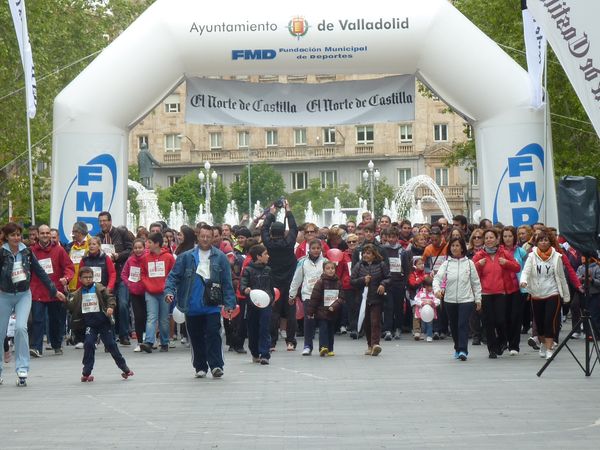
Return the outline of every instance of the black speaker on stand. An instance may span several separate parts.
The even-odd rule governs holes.
[[[589,299],[589,257],[598,257],[598,251],[600,247],[600,204],[598,192],[597,180],[592,177],[565,176],[559,181],[558,190],[558,202],[559,230],[570,245],[580,252],[585,258],[584,298],[581,304],[581,317],[537,374],[538,378],[552,362],[563,348],[567,348],[586,376],[590,376],[596,365],[600,360],[600,351],[588,307]],[[582,324],[585,332],[585,361],[583,365],[568,345],[573,334],[579,330]],[[595,351],[595,357],[592,364],[592,356]]]

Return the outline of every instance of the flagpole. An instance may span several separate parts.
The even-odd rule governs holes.
[[[31,224],[35,226],[35,220],[34,197],[33,175],[32,160],[31,137],[30,124],[30,120],[28,112],[26,112],[27,118],[27,129],[28,151],[29,178],[30,192],[30,197],[31,219]]]

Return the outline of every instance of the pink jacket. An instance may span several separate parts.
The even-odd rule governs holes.
[[[127,260],[121,274],[121,279],[131,293],[140,296],[145,294],[145,288],[141,279],[141,268],[147,252],[146,250],[142,255],[138,257],[133,252]]]

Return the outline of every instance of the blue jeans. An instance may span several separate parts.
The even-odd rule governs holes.
[[[218,367],[222,369],[224,365],[222,349],[222,342],[220,332],[220,314],[211,314],[192,316],[186,315],[186,326],[191,345],[192,359],[192,363],[195,370],[209,372],[209,367],[213,369]]]
[[[120,338],[125,338],[129,339],[130,327],[131,320],[130,319],[130,309],[129,292],[126,285],[122,281],[118,283],[116,291],[117,296],[118,308],[118,334]]]
[[[62,345],[62,341],[65,333],[66,309],[62,302],[57,301],[49,302],[44,302],[32,301],[32,333],[30,347],[37,350],[42,354],[43,348],[43,340],[46,311],[48,312],[48,342],[50,342],[53,349],[60,349]]]
[[[105,347],[110,353],[119,369],[123,372],[129,372],[129,369],[124,358],[120,352],[116,343],[110,322],[102,313],[91,313],[96,315],[86,319],[86,326],[84,346],[84,353],[82,362],[83,366],[82,374],[86,376],[90,375],[94,367],[95,359],[96,342],[99,335]]]
[[[145,337],[144,341],[148,343],[155,344],[156,324],[158,323],[160,334],[160,345],[169,345],[169,304],[166,303],[164,299],[164,293],[158,294],[151,294],[146,291],[145,296],[147,313]]]
[[[270,359],[270,349],[271,345],[270,324],[272,311],[272,307],[270,306],[266,308],[258,308],[248,301],[247,314],[248,344],[252,356],[261,358]]]
[[[421,321],[422,323],[423,330],[427,337],[433,337],[433,321],[431,322],[427,322]]]
[[[23,371],[28,372],[30,360],[29,349],[29,340],[27,328],[27,323],[32,303],[31,292],[32,291],[29,290],[15,294],[0,292],[0,342],[3,342],[6,336],[9,319],[13,312],[16,314],[16,323],[14,341],[14,346],[16,358],[15,366],[16,372]],[[1,376],[3,365],[3,357],[0,361],[0,374]]]
[[[474,302],[462,303],[454,303],[446,302],[445,307],[454,343],[454,348],[456,352],[463,352],[468,354],[469,319],[474,308]]]
[[[334,352],[334,348],[335,325],[335,320],[321,319],[317,320],[319,328],[319,348],[327,348],[330,352]]]

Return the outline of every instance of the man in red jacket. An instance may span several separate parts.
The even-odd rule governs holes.
[[[41,357],[43,350],[43,340],[46,310],[48,314],[48,340],[57,355],[62,355],[62,343],[65,331],[66,311],[64,304],[55,297],[51,298],[49,292],[38,277],[32,272],[31,281],[32,303],[32,334],[30,342],[30,355],[34,357]],[[66,287],[74,275],[74,266],[69,256],[63,247],[51,241],[51,228],[46,225],[40,225],[38,231],[38,242],[31,247],[33,253],[56,287],[59,292],[66,293]]]

